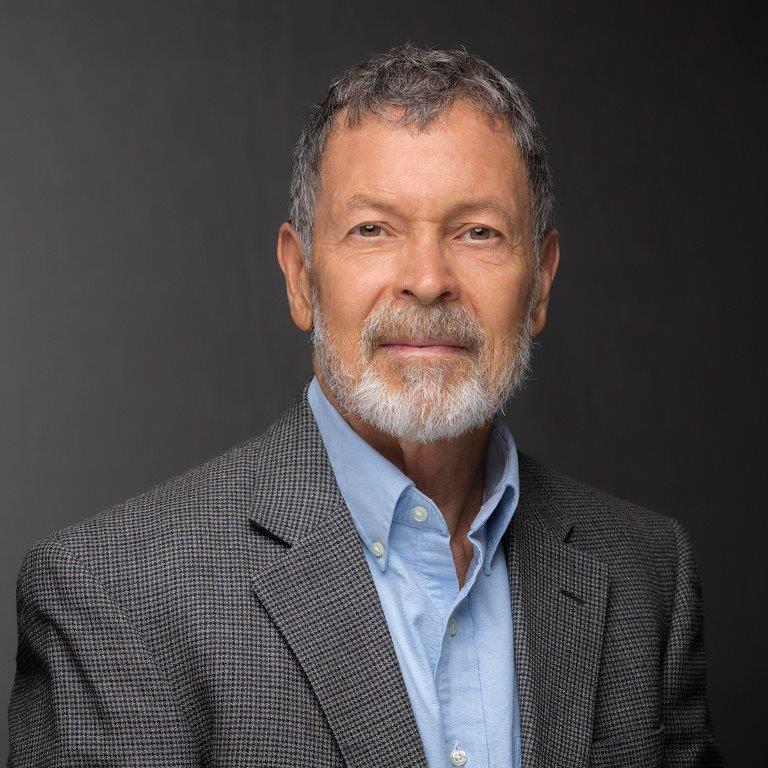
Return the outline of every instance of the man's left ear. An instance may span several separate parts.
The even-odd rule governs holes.
[[[538,335],[545,328],[548,303],[551,289],[559,263],[559,232],[554,228],[549,230],[542,241],[540,251],[540,258],[538,268],[538,295],[533,305],[532,314],[532,336]]]

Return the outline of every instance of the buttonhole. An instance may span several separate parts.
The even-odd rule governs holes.
[[[582,606],[585,602],[584,599],[565,589],[561,587],[560,591],[563,595],[575,601]]]

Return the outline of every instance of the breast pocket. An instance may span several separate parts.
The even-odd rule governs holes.
[[[663,750],[664,724],[660,725],[654,729],[641,730],[597,740],[592,743],[589,764],[590,768],[651,768],[660,764]]]

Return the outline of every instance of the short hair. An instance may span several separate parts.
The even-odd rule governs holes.
[[[533,228],[533,249],[538,262],[541,242],[548,230],[554,226],[554,193],[544,140],[525,92],[519,85],[462,46],[449,51],[419,47],[409,41],[382,54],[376,54],[345,71],[331,82],[325,99],[313,107],[294,150],[290,195],[289,220],[298,233],[308,268],[310,264],[316,202],[323,153],[337,114],[346,107],[346,123],[349,128],[358,125],[367,111],[383,116],[388,106],[405,109],[398,121],[404,124],[416,123],[423,130],[456,100],[470,101],[490,118],[502,118],[510,129],[526,170]]]

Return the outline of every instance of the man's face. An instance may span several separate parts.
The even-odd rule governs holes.
[[[468,102],[457,102],[424,132],[370,114],[352,130],[338,118],[325,149],[316,206],[310,285],[316,359],[320,373],[339,404],[387,433],[421,442],[454,436],[484,423],[522,380],[532,337],[542,329],[544,309],[533,292],[537,276],[525,170],[511,134],[500,123],[494,126]],[[543,282],[546,294],[552,281],[545,268]]]

